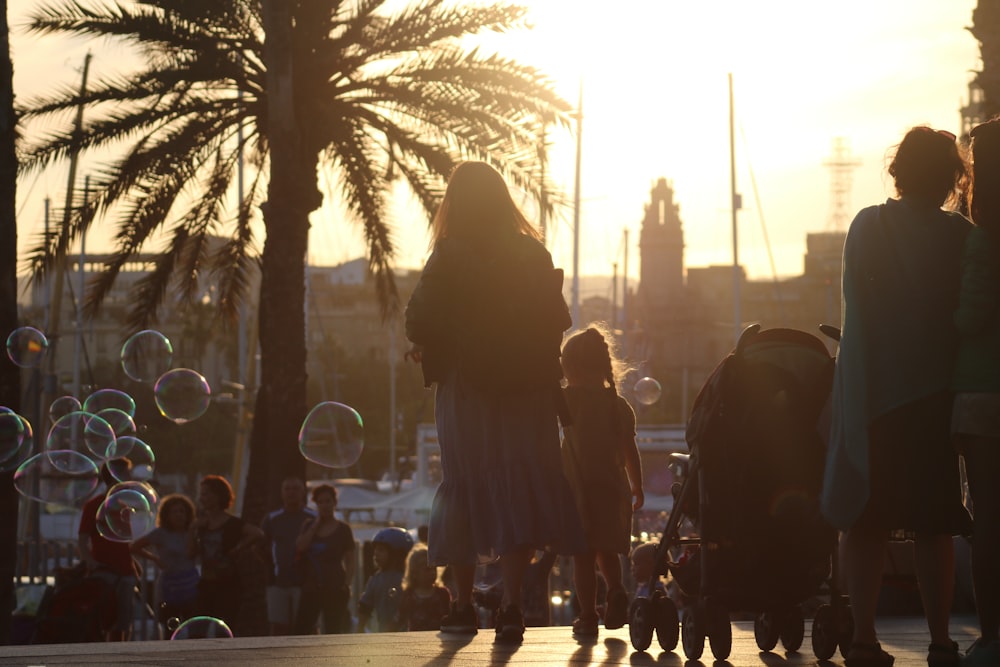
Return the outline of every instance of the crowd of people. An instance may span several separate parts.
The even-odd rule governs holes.
[[[426,385],[435,389],[435,418],[441,451],[442,481],[433,501],[425,545],[401,529],[386,528],[373,538],[375,570],[360,596],[354,628],[349,602],[356,557],[352,528],[335,517],[337,490],[327,484],[312,490],[317,511],[306,509],[304,483],[290,478],[282,487],[283,506],[255,527],[229,513],[233,493],[225,479],[209,475],[200,484],[197,507],[179,495],[164,500],[157,530],[132,545],[132,552],[149,555],[160,567],[159,594],[167,614],[206,613],[227,620],[239,618],[239,554],[259,543],[267,546],[274,567],[266,601],[272,633],[315,633],[321,616],[323,632],[432,629],[473,635],[481,625],[474,602],[491,601],[497,641],[522,641],[526,626],[547,621],[535,614],[537,582],[546,580],[556,554],[573,556],[577,606],[573,635],[586,638],[626,624],[629,599],[622,563],[627,556],[638,584],[648,586],[653,565],[650,544],[632,549],[632,516],[645,502],[633,409],[618,391],[624,372],[611,338],[598,326],[583,327],[563,341],[572,324],[562,293],[562,277],[534,227],[517,208],[501,175],[485,162],[463,162],[454,170],[432,226],[432,252],[406,308],[406,334],[413,346],[405,356],[421,364]],[[972,130],[971,164],[953,135],[921,126],[907,132],[888,167],[898,196],[859,212],[848,233],[844,250],[842,330],[832,393],[832,427],[821,505],[825,518],[843,533],[842,548],[855,631],[846,663],[851,667],[888,667],[894,660],[876,641],[875,613],[889,531],[903,531],[914,540],[917,572],[930,636],[929,665],[1000,664],[1000,579],[995,566],[1000,545],[1000,499],[992,480],[1000,470],[1000,150],[1000,119]],[[954,576],[953,535],[971,535],[974,583],[982,635],[965,656],[947,634]],[[103,541],[85,519],[80,544],[88,564],[101,561],[127,586],[131,561],[127,549]],[[474,585],[481,563],[493,563],[499,574],[489,596]],[[962,503],[959,458],[964,457],[976,522]]]

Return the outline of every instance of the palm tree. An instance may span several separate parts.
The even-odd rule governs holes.
[[[30,261],[36,275],[44,276],[54,257],[95,220],[114,218],[116,255],[87,289],[86,307],[97,308],[125,262],[158,234],[169,240],[153,271],[135,287],[129,324],[134,330],[154,322],[158,307],[173,284],[182,296],[196,296],[199,274],[218,276],[220,313],[232,322],[248,289],[248,275],[258,262],[252,223],[261,210],[265,235],[260,253],[259,329],[261,376],[251,440],[251,459],[244,515],[256,520],[267,502],[276,504],[280,478],[304,473],[295,438],[305,413],[306,361],[304,310],[304,270],[310,214],[322,204],[317,170],[330,174],[351,218],[362,226],[379,298],[388,317],[399,307],[391,270],[394,247],[386,216],[392,182],[402,178],[430,215],[443,191],[444,179],[458,159],[489,159],[516,184],[535,193],[540,188],[534,139],[539,118],[554,118],[565,126],[569,108],[538,70],[501,56],[463,47],[460,38],[486,31],[500,32],[523,26],[527,9],[503,4],[460,6],[444,0],[425,0],[390,14],[383,0],[166,0],[94,4],[76,0],[61,0],[35,10],[28,27],[34,33],[117,39],[137,47],[145,60],[139,73],[104,77],[82,94],[67,89],[28,103],[23,114],[30,121],[64,117],[83,103],[89,120],[78,137],[68,128],[24,145],[23,167],[36,170],[80,152],[114,151],[93,183],[88,201],[51,242],[35,248]],[[233,193],[240,154],[258,168],[233,212],[224,205]],[[228,237],[222,250],[209,255],[205,242],[210,233]]]

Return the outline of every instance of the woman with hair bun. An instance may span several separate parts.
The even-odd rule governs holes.
[[[952,318],[958,299],[961,255],[971,225],[965,217],[944,207],[958,201],[967,177],[967,165],[953,134],[921,126],[907,131],[889,166],[898,197],[860,211],[849,228],[843,255],[843,320],[832,395],[832,426],[822,501],[825,518],[844,532],[842,548],[854,625],[853,640],[845,663],[850,667],[887,667],[895,660],[877,643],[875,616],[889,531],[902,530],[914,540],[916,570],[929,631],[928,664],[932,667],[958,664],[959,652],[949,635],[949,616],[954,584],[953,535],[968,534],[971,520],[962,503],[958,458],[950,442],[951,383],[958,337]]]

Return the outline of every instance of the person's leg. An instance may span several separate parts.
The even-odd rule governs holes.
[[[607,629],[617,629],[623,627],[628,621],[628,595],[624,587],[620,554],[613,552],[597,552],[597,560],[607,588],[604,618],[604,624]]]
[[[596,555],[596,560],[606,584],[609,597],[617,591],[624,591],[623,576],[620,555],[612,552],[598,552]]]
[[[318,616],[320,609],[320,603],[317,590],[313,587],[303,587],[302,594],[300,598],[299,605],[295,618],[295,634],[300,635],[309,635],[316,634]]]
[[[453,574],[456,590],[456,597],[455,602],[457,608],[464,609],[470,605],[472,601],[472,593],[475,576],[476,565],[450,565]]]
[[[876,610],[882,579],[888,536],[886,530],[867,522],[861,521],[845,533],[843,549],[847,586],[854,623],[853,643],[871,645],[877,642],[875,623]]]
[[[1000,568],[996,567],[1000,559],[1000,459],[1000,443],[994,438],[967,438],[963,444],[966,461],[966,468],[975,520],[972,547],[972,572],[977,611],[983,640],[990,641],[1000,639]]]
[[[597,618],[596,601],[596,592],[597,586],[595,566],[596,555],[593,551],[573,556],[574,568],[574,581],[577,599],[580,606],[580,618]]]
[[[270,624],[270,636],[281,636],[290,634],[294,616],[294,606],[290,610],[289,606],[292,602],[291,589],[272,585],[266,588],[266,595],[267,611]]]
[[[949,634],[949,615],[954,592],[954,547],[951,535],[933,535],[917,534],[914,545],[915,567],[926,618],[932,643],[946,647],[952,643]]]
[[[520,608],[522,589],[525,573],[534,550],[526,546],[519,546],[508,553],[501,555],[500,560],[502,576],[504,584],[504,591],[501,608],[512,606]]]

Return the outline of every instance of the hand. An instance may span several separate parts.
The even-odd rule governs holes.
[[[634,499],[632,507],[633,511],[637,511],[643,507],[644,503],[644,493],[641,486],[632,488],[632,495]]]
[[[404,361],[412,361],[418,363],[422,361],[423,346],[415,344],[408,350],[404,354]]]

